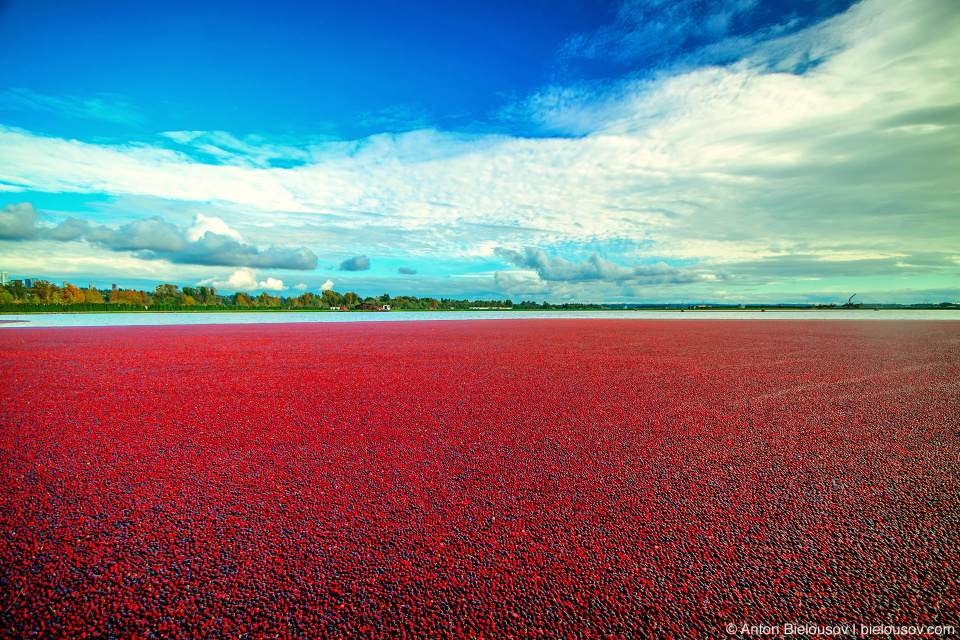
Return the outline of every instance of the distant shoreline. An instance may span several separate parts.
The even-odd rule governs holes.
[[[781,313],[860,312],[889,311],[957,311],[958,307],[870,307],[851,308],[763,307],[737,308],[665,308],[661,307],[570,309],[555,308],[539,309],[511,309],[507,308],[485,309],[395,309],[390,311],[353,309],[347,310],[304,308],[247,308],[156,310],[108,310],[18,311],[0,311],[0,316],[39,315],[89,315],[93,314],[168,315],[226,314],[325,313],[337,314],[352,313],[372,314],[387,313],[440,313],[481,314],[493,312],[524,313],[582,313],[586,311],[594,312],[683,313],[756,313],[760,312]],[[7,323],[16,321],[6,320]]]

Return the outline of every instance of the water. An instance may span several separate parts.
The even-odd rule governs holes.
[[[614,310],[602,311],[452,311],[368,312],[228,312],[196,313],[184,312],[16,314],[0,315],[0,329],[13,329],[21,327],[71,327],[248,324],[367,322],[533,319],[563,320],[568,319],[687,320],[942,320],[960,321],[960,310],[910,310],[882,309],[877,311],[869,310],[799,311],[653,311]]]

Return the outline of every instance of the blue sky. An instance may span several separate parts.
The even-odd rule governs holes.
[[[578,2],[411,3],[57,2],[15,0],[0,4],[0,266],[13,276],[143,287],[161,282],[295,293],[327,287],[370,294],[591,301],[843,301],[854,291],[867,299],[904,302],[960,299],[956,176],[960,174],[960,9],[953,0],[878,0],[780,3],[757,0]]]

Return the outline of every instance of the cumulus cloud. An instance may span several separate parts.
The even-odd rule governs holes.
[[[272,247],[265,249],[239,242],[207,231],[201,239],[186,246],[178,252],[159,252],[143,255],[152,258],[164,258],[176,263],[218,266],[246,266],[264,268],[275,268],[295,270],[312,270],[316,268],[318,257],[306,247],[292,248]]]
[[[38,226],[37,222],[40,215],[29,202],[16,205],[6,205],[0,213],[0,239],[13,240],[44,239],[59,241],[75,241],[83,239],[90,243],[110,250],[135,252],[136,257],[149,260],[163,259],[174,263],[216,266],[243,266],[257,268],[274,268],[296,270],[314,270],[318,261],[316,254],[305,247],[271,247],[264,249],[238,241],[239,235],[218,218],[196,215],[193,226],[185,230],[157,216],[133,221],[115,228],[104,225],[90,225],[88,221],[70,217],[53,227]]]
[[[545,282],[538,277],[524,273],[510,272],[504,272],[499,270],[494,272],[494,282],[498,290],[525,295],[537,295],[554,294],[553,288],[550,283]]]
[[[319,290],[321,291],[332,290],[334,283],[332,280],[327,279],[321,286]]]
[[[115,229],[102,225],[90,228],[84,235],[87,240],[115,251],[135,251],[139,250],[152,251],[160,253],[175,253],[183,251],[187,246],[187,242],[181,229],[158,216],[150,218],[138,220],[121,226]]]
[[[198,285],[212,285],[220,289],[227,291],[249,291],[260,290],[281,291],[286,289],[281,280],[270,277],[259,282],[257,272],[249,268],[242,268],[237,270],[224,280],[208,279],[199,282]]]
[[[256,272],[251,269],[244,268],[236,271],[224,280],[209,279],[199,282],[198,285],[204,285],[211,284],[214,286],[228,290],[240,290],[247,291],[257,289],[257,279]]]
[[[29,202],[18,204],[7,204],[0,212],[0,239],[11,240],[27,240],[36,238],[40,229],[36,226],[38,213]]]
[[[221,236],[230,238],[238,242],[242,242],[242,238],[237,231],[229,227],[221,218],[214,216],[205,216],[202,214],[196,214],[193,221],[193,225],[187,229],[185,236],[189,242],[195,242],[199,240],[208,232]]]
[[[533,270],[542,280],[557,282],[579,282],[596,280],[622,283],[626,282],[651,284],[695,282],[699,280],[699,276],[661,262],[653,264],[644,264],[626,267],[603,258],[597,253],[592,254],[588,259],[575,262],[559,257],[548,258],[544,251],[528,248],[522,253],[515,250],[499,247],[494,250],[495,255],[502,257],[519,268]]]
[[[366,255],[359,255],[345,260],[340,263],[338,269],[342,271],[356,271],[369,270],[370,266],[370,262]]]
[[[281,291],[287,288],[283,285],[283,280],[268,277],[266,281],[262,281],[259,283],[259,287],[264,290]]]
[[[407,267],[401,267],[397,270],[399,274],[409,275],[413,275],[417,274],[417,270],[412,269]]]
[[[88,231],[90,227],[87,221],[70,216],[63,221],[47,233],[48,237],[54,240],[63,241],[70,241],[82,239]]]
[[[304,283],[300,283],[296,285],[293,288],[300,291],[305,291],[308,287],[308,285]]]

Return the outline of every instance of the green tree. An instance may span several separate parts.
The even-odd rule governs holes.
[[[63,304],[82,304],[85,300],[83,292],[77,287],[67,282],[64,282],[64,286],[62,290]]]
[[[303,307],[320,307],[321,299],[311,292],[307,292],[302,294],[295,299],[295,305]]]
[[[208,305],[214,305],[219,303],[217,290],[213,287],[201,286],[194,291],[196,292],[187,294],[194,297],[199,304]],[[189,289],[185,288],[185,292]]]
[[[33,282],[33,286],[30,290],[31,297],[41,304],[49,304],[53,303],[58,304],[62,302],[62,298],[61,289],[56,285],[45,280],[38,280]]]
[[[256,299],[257,306],[280,306],[280,301],[278,297],[272,296],[266,292],[262,292]]]
[[[123,304],[145,306],[149,303],[148,294],[144,291],[120,289],[116,292],[118,303]]]
[[[335,308],[342,306],[342,296],[337,292],[330,290],[324,290],[321,295],[323,304],[328,307]]]
[[[16,301],[26,300],[28,293],[21,280],[14,280],[7,283],[4,287],[13,297]]]
[[[101,293],[95,289],[87,289],[83,291],[84,297],[84,302],[90,304],[101,304],[104,302],[103,297]]]
[[[159,285],[155,288],[153,295],[153,304],[180,304],[182,300],[180,288],[175,285],[167,283]]]

